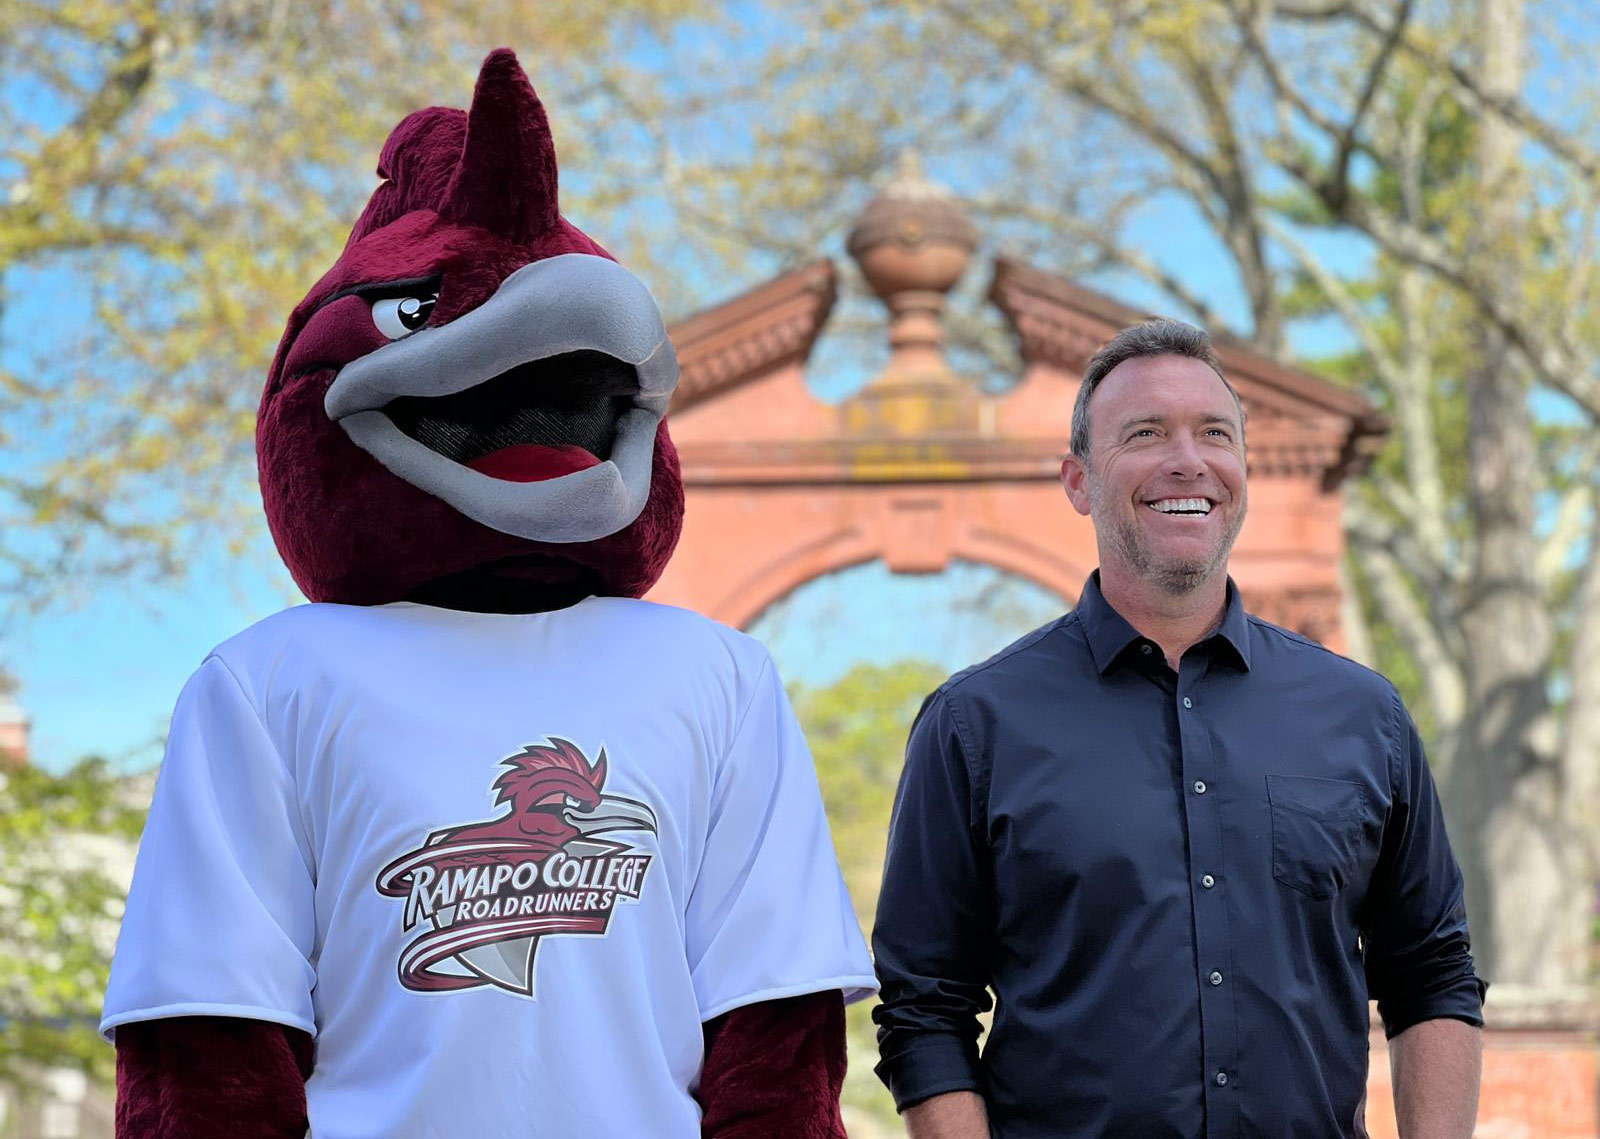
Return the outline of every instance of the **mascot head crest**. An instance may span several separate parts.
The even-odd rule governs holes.
[[[507,611],[549,608],[591,593],[639,596],[658,578],[681,530],[682,484],[663,417],[679,376],[675,354],[649,291],[559,212],[556,159],[547,116],[512,51],[500,48],[483,62],[470,112],[436,107],[414,112],[397,126],[382,150],[376,189],[338,261],[293,312],[273,363],[258,418],[257,449],[264,503],[276,544],[299,585],[312,600],[370,604],[407,598]]]

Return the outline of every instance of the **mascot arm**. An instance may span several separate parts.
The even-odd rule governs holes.
[[[306,1032],[276,1024],[235,1018],[182,1017],[122,1025],[117,1032],[118,1104],[117,1139],[272,1139],[304,1137],[307,1127],[304,1084],[312,1069],[312,1042]],[[832,991],[743,1006],[706,1024],[706,1055],[699,1094],[704,1113],[703,1135],[712,1139],[747,1139],[781,1133],[800,1139],[844,1139],[838,1103],[846,1067],[842,994]]]
[[[128,1139],[303,1139],[308,1129],[305,1083],[312,1070],[313,1042],[306,1032],[274,1023],[238,1018],[190,1016],[123,1024],[116,1031],[118,1101],[116,1115],[116,1137]]]
[[[844,1004],[841,992],[834,990],[741,1006],[705,1024],[706,1051],[698,1097],[703,1111],[702,1134],[706,1139],[753,1139],[781,1135],[795,1139],[846,1139],[839,1106],[846,1065]]]

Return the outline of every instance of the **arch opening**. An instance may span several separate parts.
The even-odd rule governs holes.
[[[895,573],[881,560],[871,560],[812,578],[767,604],[745,628],[769,647],[786,681],[812,687],[834,683],[859,664],[885,665],[912,660],[926,661],[950,673],[985,659],[1025,633],[1061,615],[1073,604],[1060,594],[1018,574],[981,562],[953,560],[946,569],[933,573]]]

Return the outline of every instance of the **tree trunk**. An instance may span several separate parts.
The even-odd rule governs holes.
[[[1467,881],[1469,912],[1480,973],[1493,983],[1553,989],[1577,981],[1581,958],[1581,930],[1574,930],[1562,895],[1572,889],[1562,878],[1570,850],[1561,821],[1560,787],[1549,739],[1554,719],[1547,688],[1554,631],[1534,560],[1536,464],[1528,371],[1498,331],[1486,328],[1479,335],[1477,362],[1466,380],[1469,403],[1469,502],[1477,538],[1461,621],[1467,653],[1467,706],[1455,759],[1447,781],[1447,803]],[[1477,143],[1480,204],[1469,256],[1495,268],[1496,287],[1507,297],[1520,288],[1516,234],[1522,202],[1518,165],[1519,133],[1492,113],[1483,116]],[[1480,0],[1480,67],[1485,90],[1513,96],[1521,87],[1524,45],[1524,0]]]
[[[1575,605],[1577,620],[1569,662],[1570,691],[1561,756],[1561,794],[1565,811],[1564,828],[1568,843],[1567,896],[1563,901],[1564,921],[1576,930],[1578,960],[1573,970],[1577,981],[1590,980],[1599,961],[1590,928],[1600,896],[1600,555],[1600,508],[1596,509],[1590,526],[1588,560],[1581,573]]]

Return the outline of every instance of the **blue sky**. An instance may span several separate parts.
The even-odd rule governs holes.
[[[138,770],[157,763],[170,709],[184,680],[212,646],[286,604],[293,588],[285,573],[264,557],[245,563],[199,565],[187,580],[148,590],[100,591],[81,607],[45,615],[22,626],[5,647],[22,681],[20,697],[33,722],[32,752],[36,763],[57,770],[87,755],[100,755],[122,770]]]

